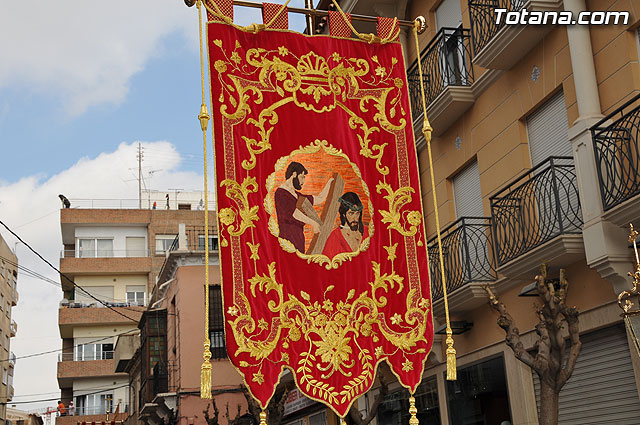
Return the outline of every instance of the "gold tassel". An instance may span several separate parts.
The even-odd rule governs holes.
[[[267,425],[266,418],[267,418],[267,414],[264,409],[263,409],[259,415],[260,419],[260,424],[258,425]]]
[[[410,417],[409,421],[409,425],[419,425],[419,421],[416,415],[417,413],[417,409],[415,403],[415,399],[412,394],[409,400],[409,405],[410,403],[409,409]]]
[[[447,364],[447,380],[451,380],[453,381],[457,379],[456,360],[456,351],[453,345],[454,342],[452,336],[452,332],[449,327],[447,330],[446,344],[447,344],[446,354]]]
[[[201,367],[201,395],[200,395],[202,399],[212,399],[212,366],[210,362],[211,357],[210,346],[210,342],[205,340],[204,345],[204,350],[203,357],[204,361]]]

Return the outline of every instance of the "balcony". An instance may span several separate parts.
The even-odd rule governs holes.
[[[7,395],[8,401],[11,401],[14,396],[15,390],[13,385],[9,385],[8,388],[8,393]]]
[[[474,53],[473,62],[485,68],[492,69],[508,70],[535,46],[552,29],[554,25],[531,25],[527,24],[505,25],[506,13],[502,14],[500,23],[497,23],[497,16],[496,9],[505,9],[509,12],[525,9],[529,12],[556,12],[561,10],[563,2],[559,0],[469,0],[469,10]]]
[[[640,120],[640,94],[597,123],[591,128],[595,159],[600,188],[604,217],[608,220],[620,226],[626,226],[640,217],[640,186],[640,149],[638,143]]]
[[[109,359],[78,361],[73,361],[73,353],[64,353],[57,365],[57,377],[60,388],[71,387],[74,380],[81,378],[103,377],[112,376],[128,376],[125,374],[115,373],[115,362],[113,358]]]
[[[69,303],[63,304],[59,310],[59,319],[58,319],[60,334],[62,338],[73,338],[73,327],[80,325],[88,325],[125,324],[135,326],[140,319],[145,307],[125,306],[106,308],[100,304],[92,304]]]
[[[75,407],[74,415],[59,416],[55,418],[56,425],[73,425],[84,424],[88,425],[107,424],[119,424],[124,422],[129,416],[128,409],[128,405],[120,404],[120,409],[117,418],[112,411],[108,415],[109,421],[105,422],[107,415],[105,406],[93,407],[94,406],[84,407]]]
[[[497,263],[497,271],[512,279],[528,279],[533,277],[540,264],[545,261],[549,266],[567,265],[585,257],[581,231],[582,223],[582,215],[579,201],[575,170],[572,157],[550,157],[544,162],[528,171],[490,198],[492,217],[493,238]]]
[[[81,274],[102,274],[112,272],[117,270],[119,274],[132,273],[150,273],[152,261],[146,249],[143,255],[125,255],[125,253],[114,253],[113,255],[93,256],[84,256],[76,255],[76,251],[72,250],[65,250],[61,252],[60,269],[63,273],[72,278],[76,275]],[[63,286],[66,285],[66,279],[62,279]]]
[[[18,329],[17,323],[13,320],[11,320],[10,327],[10,337],[15,337],[17,332],[17,327]]]
[[[9,366],[11,367],[15,367],[16,360],[16,356],[15,353],[11,352],[10,351],[9,362]]]
[[[473,104],[475,98],[471,89],[473,81],[473,70],[471,64],[471,50],[470,33],[468,29],[456,28],[442,28],[421,53],[421,64],[428,116],[431,122],[437,122],[433,134],[436,136],[442,133]],[[412,118],[414,122],[421,119],[423,112],[420,82],[420,75],[417,60],[407,70],[410,99],[412,107]]]
[[[458,313],[470,310],[486,302],[486,294],[483,288],[486,282],[495,281],[497,277],[494,266],[493,249],[491,245],[491,226],[489,218],[479,217],[463,217],[442,230],[441,235],[446,283],[449,307],[453,311]],[[444,316],[443,291],[437,237],[433,237],[428,243],[428,248],[433,306],[435,316]]]

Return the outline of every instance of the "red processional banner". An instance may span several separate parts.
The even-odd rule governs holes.
[[[370,44],[360,41],[273,30],[249,33],[223,23],[209,22],[208,27],[221,266],[227,352],[254,397],[265,407],[274,393],[284,367],[290,370],[301,393],[330,407],[344,417],[354,400],[372,387],[378,362],[387,361],[403,386],[413,390],[419,385],[433,338],[433,323],[420,183],[403,56],[400,43]]]

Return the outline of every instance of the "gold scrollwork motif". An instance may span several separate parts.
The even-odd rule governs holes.
[[[379,210],[382,217],[382,223],[387,223],[388,229],[394,229],[404,236],[414,237],[422,220],[420,212],[414,210],[406,213],[406,221],[410,226],[407,230],[401,222],[403,215],[400,211],[404,205],[412,201],[412,194],[415,190],[409,186],[401,187],[394,191],[390,185],[384,182],[379,182],[376,188],[377,193],[381,194],[384,190],[387,194],[382,196],[389,202],[389,211]]]
[[[237,216],[235,212],[232,208],[224,208],[219,211],[219,219],[221,224],[225,225],[228,233],[232,236],[239,236],[243,234],[247,228],[255,227],[255,221],[258,221],[258,205],[250,206],[248,199],[249,193],[257,192],[258,186],[254,177],[248,177],[243,180],[242,184],[230,179],[223,180],[220,184],[221,187],[226,187],[226,196],[234,201],[237,205],[240,222],[236,223]]]

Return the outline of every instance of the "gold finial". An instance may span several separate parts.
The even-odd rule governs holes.
[[[409,405],[410,403],[409,409],[410,417],[409,421],[409,425],[419,425],[419,421],[416,415],[417,415],[417,409],[415,403],[415,399],[412,394],[409,399]]]
[[[267,425],[266,418],[267,418],[267,414],[264,409],[260,412],[259,416],[260,418],[260,425]]]
[[[419,16],[415,18],[415,24],[417,31],[418,34],[423,34],[427,27],[426,20],[423,16]]]
[[[210,118],[206,104],[202,103],[201,106],[200,114],[198,116],[201,126],[203,132],[207,130],[208,122],[209,118]]]

